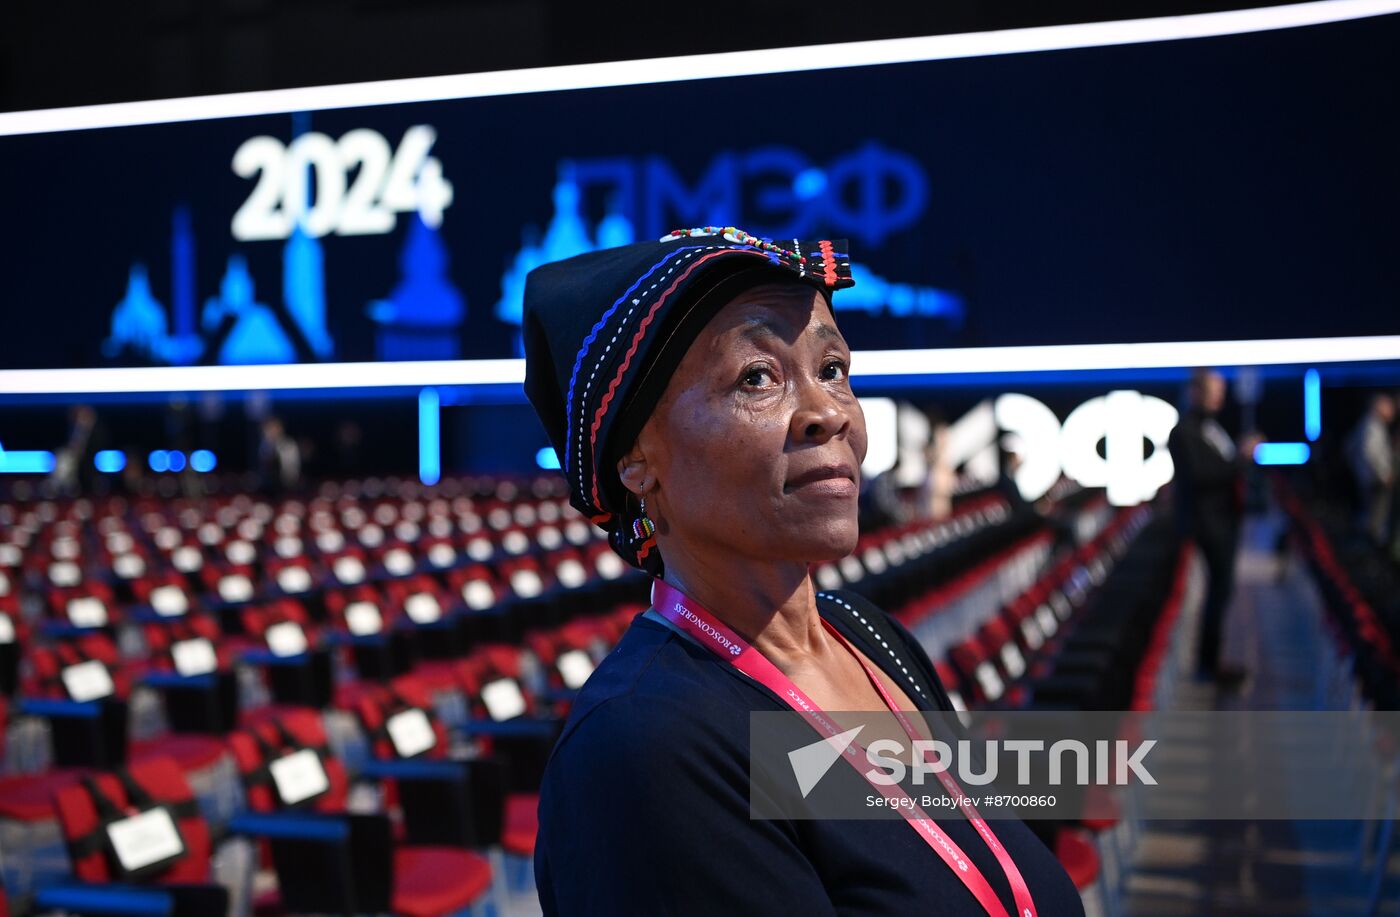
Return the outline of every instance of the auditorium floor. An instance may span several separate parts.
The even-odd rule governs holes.
[[[1357,859],[1362,826],[1356,822],[1225,821],[1179,822],[1147,822],[1126,894],[1125,909],[1129,915],[1365,915],[1368,886]],[[1224,655],[1229,662],[1243,664],[1252,676],[1236,696],[1217,698],[1212,687],[1182,679],[1175,706],[1185,710],[1232,709],[1318,709],[1318,653],[1322,652],[1321,601],[1311,576],[1299,560],[1281,560],[1273,550],[1284,520],[1277,513],[1264,513],[1247,520],[1237,568],[1236,590],[1227,617]],[[1400,870],[1393,859],[1382,913],[1400,913]]]

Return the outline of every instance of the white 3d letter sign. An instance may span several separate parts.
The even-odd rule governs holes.
[[[1179,417],[1177,409],[1163,400],[1131,390],[1118,390],[1082,403],[1060,425],[1048,407],[1026,395],[1008,394],[997,399],[995,410],[998,425],[1010,435],[1008,445],[1023,458],[1016,475],[1016,484],[1027,499],[1037,499],[1051,487],[1061,471],[1085,487],[1105,487],[1110,504],[1128,507],[1151,499],[1173,477],[1174,467],[1166,442]],[[1152,453],[1147,454],[1144,443],[1151,443]]]

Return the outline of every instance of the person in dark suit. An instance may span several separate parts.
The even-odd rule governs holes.
[[[1195,542],[1206,564],[1208,581],[1197,654],[1197,677],[1213,680],[1222,687],[1237,687],[1246,675],[1243,669],[1220,665],[1220,649],[1225,612],[1231,597],[1244,500],[1244,471],[1260,438],[1251,434],[1236,444],[1217,419],[1226,399],[1226,381],[1219,372],[1209,369],[1193,370],[1185,392],[1186,408],[1167,442],[1175,468],[1174,484],[1175,512],[1180,532]]]

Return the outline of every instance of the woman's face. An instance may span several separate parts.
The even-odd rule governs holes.
[[[775,283],[750,288],[721,309],[690,346],[631,451],[618,465],[625,485],[635,491],[646,488],[647,510],[664,539],[679,541],[689,553],[734,552],[753,558],[814,562],[839,559],[854,550],[858,533],[859,469],[867,448],[864,416],[848,382],[850,352],[822,295],[802,283]]]

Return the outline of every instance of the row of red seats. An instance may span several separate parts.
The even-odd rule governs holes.
[[[956,709],[1022,709],[1033,700],[1032,684],[1049,671],[1052,662],[1095,590],[1109,578],[1118,559],[1122,557],[1153,514],[1149,506],[1117,511],[1098,534],[1048,565],[1030,586],[998,608],[969,635],[933,663]],[[1116,822],[1108,819],[1092,823],[1032,823],[1043,834],[1087,902],[1097,912],[1115,912],[1121,859],[1107,841]],[[918,621],[949,607],[963,594],[977,588],[1018,556],[1035,556],[1034,548],[1047,544],[1048,532],[1029,535],[911,603],[912,620]]]
[[[480,745],[488,755],[497,751],[509,758],[512,745],[528,748],[535,761],[525,766],[513,759],[506,785],[518,784],[521,774],[534,768],[536,781],[552,737],[536,735],[522,746],[510,733],[490,734],[492,724],[526,724],[543,721],[557,724],[567,709],[567,696],[585,680],[594,660],[618,639],[640,607],[619,608],[611,614],[572,622],[559,629],[531,632],[529,643],[547,668],[540,694],[522,687],[525,652],[516,647],[483,646],[466,658],[444,666],[424,665],[421,672],[392,681],[397,696],[411,695],[414,707],[427,710],[435,694],[454,688],[467,702],[465,728],[475,723],[488,727]],[[80,769],[61,768],[42,774],[0,779],[0,820],[39,822],[48,818],[47,795],[70,787],[83,775]],[[168,756],[183,774],[208,770],[226,751],[225,741],[220,735],[178,734],[131,747],[129,758],[134,764]],[[377,755],[385,754],[384,717],[373,712],[385,694],[382,682],[348,681],[334,695],[338,708],[356,711],[366,736],[374,737]],[[524,838],[532,838],[533,804],[517,792],[506,798],[504,818],[510,827],[507,849],[524,856]],[[267,730],[267,724],[290,715],[284,705],[246,711],[238,720],[244,729]],[[433,748],[445,748],[440,729]],[[109,646],[99,652],[112,660]],[[121,688],[130,691],[131,678]]]
[[[1385,610],[1400,608],[1395,586],[1400,576],[1380,550],[1354,534],[1351,518],[1335,518],[1325,521],[1320,516],[1326,509],[1312,506],[1283,479],[1276,479],[1279,502],[1291,520],[1293,538],[1314,572],[1324,599],[1334,659],[1347,660],[1355,672],[1355,688],[1379,710],[1400,710],[1400,617],[1386,618]],[[1337,698],[1338,702],[1349,703],[1350,699]]]
[[[946,684],[973,709],[992,705],[1022,707],[1029,699],[1025,684],[1043,674],[1071,626],[1074,613],[1085,604],[1091,590],[1104,582],[1118,559],[1152,515],[1149,506],[1120,511],[1096,537],[1058,559],[1027,590],[1002,607],[974,633],[949,651],[945,664]]]

